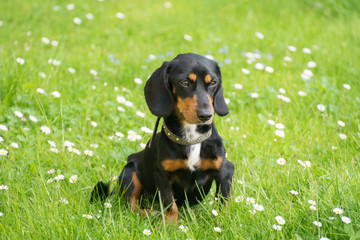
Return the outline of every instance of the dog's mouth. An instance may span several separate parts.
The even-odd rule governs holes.
[[[201,134],[207,133],[207,132],[211,130],[212,126],[211,124],[201,123],[199,124],[197,124],[197,126],[196,131]]]

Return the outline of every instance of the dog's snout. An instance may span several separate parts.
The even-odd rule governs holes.
[[[206,122],[211,119],[212,115],[210,112],[200,112],[202,113],[198,113],[197,115],[200,121],[205,122]]]

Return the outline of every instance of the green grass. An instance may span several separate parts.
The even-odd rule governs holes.
[[[0,185],[6,185],[9,190],[0,190],[0,235],[2,239],[292,239],[350,239],[360,239],[360,172],[360,88],[359,79],[360,32],[360,5],[358,1],[324,0],[316,1],[229,1],[173,1],[170,9],[164,7],[164,1],[73,1],[75,9],[68,12],[65,1],[13,0],[0,2],[0,87],[0,124],[7,126],[8,131],[0,130],[0,148],[8,151],[8,156],[0,156]],[[144,81],[163,61],[185,52],[196,52],[203,55],[210,54],[221,64],[225,97],[229,99],[230,114],[224,118],[216,117],[215,121],[227,147],[228,157],[235,165],[235,172],[232,196],[227,209],[209,205],[214,195],[214,188],[204,202],[190,209],[181,208],[179,222],[189,228],[186,234],[173,226],[164,225],[158,218],[142,218],[114,199],[112,208],[106,210],[101,203],[89,205],[90,190],[98,180],[118,176],[129,154],[141,150],[140,143],[146,143],[151,135],[140,131],[141,126],[153,127],[155,120],[147,108],[143,94],[143,85],[133,83],[136,76]],[[253,52],[258,50],[263,58],[256,60],[274,68],[273,74],[255,68],[254,63],[248,64],[243,52]],[[263,212],[249,213],[253,206],[235,200],[236,196],[251,197],[265,208]],[[309,61],[315,61],[317,65],[311,80],[305,81],[300,76]],[[267,123],[268,118],[285,125],[285,138],[274,135],[276,128]],[[281,231],[275,231],[272,227],[278,214],[287,220]],[[343,215],[351,218],[351,224],[346,224],[331,211],[336,207],[343,209]],[[72,141],[82,154],[71,153],[62,145],[65,140]],[[142,140],[133,142],[127,139],[127,130],[133,130],[142,136]],[[122,96],[133,103],[133,109],[115,101],[117,96]],[[41,40],[42,36],[60,42],[57,47],[44,44]],[[277,98],[281,87],[292,101],[288,103]],[[48,140],[55,141],[59,154],[51,152]],[[126,135],[120,140],[108,139],[117,131]],[[63,174],[66,179],[47,183],[47,179]],[[296,160],[311,161],[311,167],[305,169]],[[326,117],[316,108],[319,103],[326,106]],[[52,134],[41,133],[40,126],[49,126]],[[316,211],[310,211],[308,200],[316,201]],[[47,63],[50,58],[60,60],[59,67]],[[82,152],[87,149],[93,150],[95,156],[87,157]],[[275,162],[280,157],[286,158],[286,164],[281,166]],[[24,113],[25,121],[14,115],[15,110]],[[68,181],[72,175],[78,175],[78,181],[72,184]],[[61,98],[54,98],[50,93],[55,90],[61,93]],[[114,17],[117,12],[125,13],[125,20]],[[82,18],[82,25],[73,24],[74,17]],[[93,21],[85,19],[85,13],[93,13]],[[293,61],[284,64],[283,56],[290,56]],[[301,52],[304,47],[312,49],[311,55]],[[296,52],[288,51],[289,44],[298,47]],[[146,118],[141,118],[136,115],[137,111],[145,112]],[[242,84],[243,90],[234,89],[235,82]],[[185,41],[184,34],[192,35],[193,41]],[[315,227],[312,221],[321,221],[322,228]],[[149,228],[153,233],[146,237],[142,232]],[[255,32],[264,33],[264,39],[256,38]],[[37,116],[38,122],[29,121],[29,115]],[[15,61],[20,57],[26,61],[22,66]],[[257,99],[249,97],[252,92],[260,93]],[[92,69],[99,73],[96,78],[88,72]],[[346,123],[345,128],[337,125],[338,119]],[[94,219],[85,219],[82,214],[92,214]],[[58,202],[62,197],[69,201],[68,205]],[[242,67],[250,70],[249,76],[242,73]],[[37,94],[37,88],[45,89],[46,94]],[[298,95],[300,90],[307,92],[305,98]],[[297,196],[290,195],[289,190],[299,191]],[[69,66],[76,70],[75,75],[68,72]],[[117,106],[122,106],[126,113],[118,112]],[[347,136],[346,140],[339,139],[340,132]],[[222,233],[215,232],[213,227],[221,227]],[[228,52],[219,52],[224,46],[228,46]],[[219,215],[215,217],[211,212],[217,208]],[[154,60],[149,60],[150,53],[158,57]],[[344,88],[344,83],[351,85],[350,91]],[[51,169],[56,169],[52,176],[46,172]],[[19,148],[10,147],[13,142],[18,143]],[[46,73],[45,79],[39,76],[40,71]],[[56,4],[60,7],[59,11],[52,10]],[[99,148],[92,148],[89,144],[98,144]],[[98,125],[94,128],[90,121],[95,121]],[[111,61],[110,54],[119,62]]]

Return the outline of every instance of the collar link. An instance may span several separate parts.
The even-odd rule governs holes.
[[[207,133],[192,141],[191,140],[180,137],[171,132],[164,123],[163,126],[164,131],[166,136],[172,141],[181,145],[192,145],[200,143],[204,141],[210,137],[212,133],[212,129],[207,132]]]

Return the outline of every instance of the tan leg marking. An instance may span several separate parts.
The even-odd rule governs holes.
[[[188,165],[187,160],[179,159],[166,159],[162,161],[161,160],[161,164],[164,170],[169,172],[173,172],[179,169],[187,169],[188,167]]]
[[[204,171],[211,169],[214,169],[219,170],[221,166],[223,159],[222,157],[218,157],[215,159],[201,159],[200,166],[200,168]]]
[[[134,185],[134,189],[131,195],[130,200],[130,205],[132,210],[136,212],[140,211],[139,210],[138,205],[138,200],[139,200],[142,188],[142,186],[136,174],[136,172],[133,172],[132,175],[132,181]]]
[[[170,224],[174,224],[177,225],[178,221],[178,208],[175,202],[175,200],[172,205],[171,209],[167,210],[166,210],[165,214],[167,218],[167,222]]]

